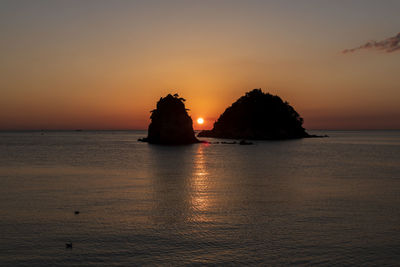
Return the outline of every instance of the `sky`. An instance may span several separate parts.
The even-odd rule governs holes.
[[[211,129],[214,122],[225,109],[246,92],[256,88],[278,95],[292,105],[304,119],[305,129],[400,129],[400,52],[396,42],[400,27],[400,1],[339,0],[247,1],[204,0],[200,1],[72,1],[14,1],[0,0],[0,130],[47,129],[147,129],[150,115],[160,97],[176,93],[186,99],[186,105],[193,120],[195,129]],[[199,126],[195,121],[202,116],[206,122]]]

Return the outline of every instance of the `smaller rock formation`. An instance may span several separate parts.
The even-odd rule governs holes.
[[[177,145],[197,143],[200,142],[195,136],[193,128],[193,123],[191,118],[188,114],[184,104],[185,99],[180,98],[178,94],[173,95],[169,94],[165,97],[160,99],[157,103],[157,108],[151,112],[151,122],[148,129],[148,137],[138,140],[155,144]]]
[[[245,140],[242,140],[238,143],[241,145],[253,145],[253,143]]]

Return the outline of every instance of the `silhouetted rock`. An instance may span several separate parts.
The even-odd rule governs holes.
[[[181,98],[176,94],[174,95],[169,94],[165,97],[160,99],[157,103],[157,108],[152,111],[151,120],[148,130],[148,137],[138,140],[151,143],[158,144],[176,145],[198,143],[199,141],[195,136],[193,128],[193,123],[191,118],[188,114],[184,104],[185,99]]]
[[[302,126],[303,120],[295,110],[288,103],[283,101],[279,96],[275,96],[268,93],[264,93],[259,89],[254,89],[238,99],[232,106],[228,107],[215,123],[212,130],[206,130],[199,133],[198,137],[212,137],[221,138],[262,140],[281,139],[291,139],[296,138],[311,137]]]
[[[253,143],[245,140],[242,140],[238,143],[241,145],[253,145]]]

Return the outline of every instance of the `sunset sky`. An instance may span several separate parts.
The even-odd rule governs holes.
[[[400,129],[400,49],[397,49],[396,37],[400,31],[400,1],[323,1],[281,1],[164,1],[8,1],[0,0],[0,130],[37,129],[146,129],[149,122],[150,110],[154,109],[159,98],[169,93],[176,93],[185,98],[196,129],[211,128],[213,123],[228,106],[247,91],[257,88],[280,96],[294,107],[304,119],[306,129]],[[197,117],[206,119],[202,127],[196,124]]]

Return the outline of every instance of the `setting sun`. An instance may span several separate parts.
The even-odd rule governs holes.
[[[202,118],[198,118],[197,121],[198,124],[203,124],[204,123],[204,119]]]

